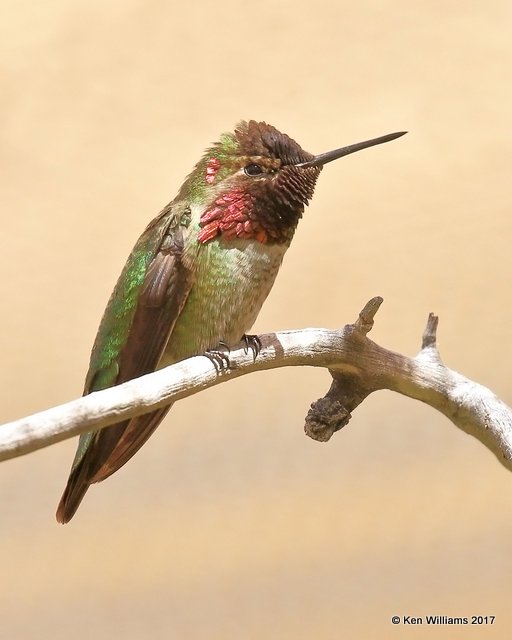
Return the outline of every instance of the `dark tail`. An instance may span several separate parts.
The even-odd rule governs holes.
[[[70,521],[74,515],[90,485],[103,480],[110,476],[127,462],[142,446],[158,426],[172,405],[154,411],[122,422],[104,429],[98,433],[76,467],[72,469],[65,489],[57,509],[56,518],[58,522],[64,524]]]
[[[56,514],[57,521],[62,524],[69,522],[74,515],[91,483],[84,479],[83,464],[81,464],[76,469],[71,472],[65,489],[58,506]]]

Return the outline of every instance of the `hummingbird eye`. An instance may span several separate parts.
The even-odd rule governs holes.
[[[259,165],[254,163],[250,163],[244,167],[244,171],[247,176],[255,176],[260,175],[264,172],[263,171],[262,167]]]

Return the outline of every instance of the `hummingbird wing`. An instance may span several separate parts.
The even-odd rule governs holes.
[[[174,211],[171,204],[148,226],[136,244],[118,281],[104,313],[92,351],[90,364],[83,395],[113,386],[155,370],[192,286],[192,273],[183,263],[182,259],[191,210]],[[158,426],[170,407],[164,408],[124,421],[105,429],[86,433],[81,436],[66,488],[57,509],[57,521],[68,522],[74,514],[90,484],[101,481],[116,471],[134,455]]]

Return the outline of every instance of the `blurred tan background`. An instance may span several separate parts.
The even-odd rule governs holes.
[[[353,320],[371,295],[386,298],[371,336],[386,347],[415,354],[429,310],[440,314],[439,344],[446,364],[486,385],[511,403],[510,278],[512,113],[510,3],[306,1],[256,2],[74,1],[2,0],[0,134],[2,210],[0,372],[2,422],[73,399],[81,392],[91,346],[102,311],[128,252],[145,225],[172,197],[206,146],[242,118],[265,119],[314,153],[404,128],[411,132],[403,139],[341,160],[325,169],[275,286],[254,328],[258,332],[313,326],[336,327]],[[303,436],[303,419],[311,401],[325,392],[330,381],[325,371],[297,368],[249,376],[179,403],[157,433],[132,462],[107,482],[92,488],[72,524],[58,527],[53,517],[77,443],[70,441],[0,465],[0,635],[2,639],[270,639],[510,638],[512,569],[512,479],[487,450],[426,406],[386,392],[373,396],[357,411],[350,425],[323,446]],[[392,626],[391,615],[497,616],[493,627],[459,629]]]

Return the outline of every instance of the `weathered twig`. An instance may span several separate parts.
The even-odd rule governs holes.
[[[441,412],[460,428],[478,439],[493,452],[506,467],[512,470],[512,410],[486,388],[447,368],[442,362],[436,346],[437,317],[430,313],[419,354],[415,357],[407,357],[379,346],[367,337],[382,299],[374,297],[365,307],[354,324],[345,326],[342,330],[309,329],[260,335],[261,350],[257,357],[244,343],[231,350],[229,357],[230,368],[220,370],[207,358],[198,356],[137,379],[2,426],[0,430],[0,460],[16,457],[90,430],[106,427],[119,421],[170,403],[222,382],[256,371],[286,366],[315,366],[328,368],[333,379],[330,390],[322,399],[314,402],[306,418],[305,432],[315,439],[325,441],[348,422],[352,412],[371,392],[381,389],[389,389],[425,402]]]

